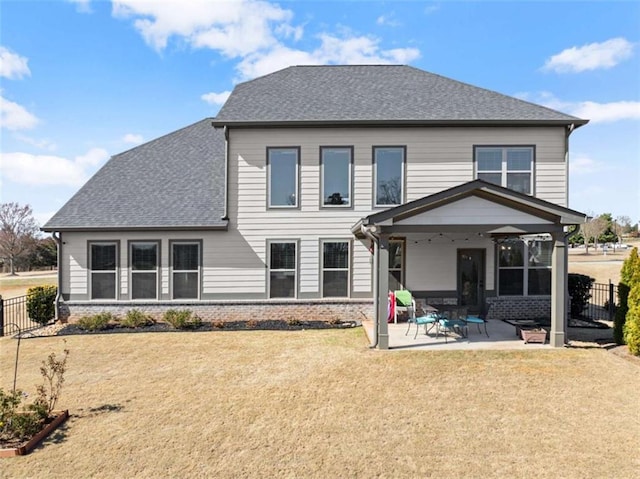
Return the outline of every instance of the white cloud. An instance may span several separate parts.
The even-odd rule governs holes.
[[[601,103],[590,101],[571,102],[560,100],[556,96],[549,92],[543,91],[534,94],[525,92],[516,94],[518,98],[545,106],[549,108],[576,116],[580,118],[588,119],[593,123],[607,123],[626,120],[640,120],[640,101],[621,101],[605,103]]]
[[[412,48],[404,48],[385,50],[380,48],[378,39],[366,36],[348,36],[341,38],[327,34],[319,35],[321,46],[310,52],[290,48],[283,45],[279,45],[266,52],[258,52],[247,56],[238,64],[237,68],[244,80],[267,74],[291,65],[357,64],[375,64],[408,63],[420,57],[419,49]]]
[[[81,13],[92,13],[91,4],[91,0],[66,0],[67,2],[72,3],[76,5],[76,10]]]
[[[28,64],[28,59],[17,54],[2,46],[0,46],[0,77],[4,77],[10,79],[20,79],[31,74]]]
[[[211,105],[222,105],[228,98],[231,92],[229,91],[225,91],[218,93],[212,92],[201,95],[201,99]]]
[[[34,128],[39,121],[38,118],[29,112],[22,106],[5,98],[0,95],[0,126],[11,131]]]
[[[291,11],[261,0],[246,0],[219,2],[213,6],[209,0],[192,0],[188,2],[144,2],[133,0],[115,0],[113,4],[113,16],[121,18],[135,18],[134,25],[148,44],[157,50],[166,48],[169,38],[174,36],[181,37],[193,46],[218,50],[227,57],[242,56],[277,43],[272,26],[274,24],[288,24],[293,15]]]
[[[440,4],[438,3],[434,3],[425,7],[424,13],[427,15],[429,15],[436,12],[440,9]]]
[[[19,184],[36,185],[60,185],[77,187],[83,184],[89,177],[89,172],[94,170],[99,165],[107,160],[109,156],[105,149],[93,148],[83,155],[77,156],[72,160],[54,155],[36,155],[20,152],[2,154],[2,170],[5,178]]]
[[[125,134],[122,138],[122,141],[129,144],[138,145],[144,142],[144,139],[142,135],[138,134],[128,133],[129,134]]]
[[[263,0],[240,0],[233,2],[218,2],[213,9],[209,0],[196,0],[180,3],[163,1],[155,2],[146,2],[135,0],[114,0],[112,13],[115,17],[132,20],[134,25],[148,44],[157,50],[163,50],[172,38],[178,39],[195,48],[207,48],[217,51],[225,57],[239,59],[236,69],[239,73],[239,80],[247,80],[291,65],[312,64],[407,63],[419,57],[420,53],[417,48],[400,48],[384,50],[380,47],[380,39],[368,36],[360,36],[344,30],[338,36],[327,33],[319,34],[320,46],[314,50],[303,50],[292,47],[289,43],[301,40],[304,30],[301,26],[292,25],[293,12]],[[201,98],[208,102],[216,102],[220,98],[207,94]],[[384,17],[383,21],[389,22],[391,17]]]
[[[48,139],[38,139],[17,133],[13,133],[13,137],[17,140],[35,147],[44,150],[50,151],[54,151],[57,149],[57,145],[53,142]]]
[[[388,15],[382,15],[377,18],[376,23],[379,25],[383,26],[396,27],[401,26],[401,22],[396,19],[394,13],[392,13]]]
[[[590,174],[598,172],[604,169],[604,165],[603,164],[583,155],[578,155],[574,157],[570,157],[569,168],[570,174]]]
[[[608,40],[601,43],[593,43],[578,47],[573,47],[566,49],[559,53],[550,57],[546,62],[543,68],[545,70],[551,70],[560,73],[573,73],[591,70],[612,68],[619,63],[631,57],[633,53],[634,44],[620,37]]]

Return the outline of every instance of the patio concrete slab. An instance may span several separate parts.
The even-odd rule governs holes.
[[[428,350],[432,351],[445,350],[504,350],[521,349],[525,350],[550,349],[548,341],[544,344],[536,343],[526,343],[516,335],[516,327],[501,320],[489,320],[487,326],[489,337],[485,336],[483,327],[479,333],[476,325],[469,325],[469,331],[467,339],[456,335],[449,335],[446,340],[443,335],[436,336],[434,327],[428,334],[425,334],[424,327],[420,327],[417,337],[414,339],[416,325],[412,324],[408,335],[406,322],[396,324],[392,323],[388,324],[390,350]],[[374,321],[363,321],[362,325],[371,343],[373,343]]]

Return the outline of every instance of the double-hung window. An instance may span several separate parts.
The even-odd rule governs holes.
[[[353,149],[350,147],[321,147],[320,152],[321,152],[322,202],[322,207],[351,207],[352,162],[352,156]]]
[[[200,288],[200,242],[171,242],[172,280],[172,299],[198,299]]]
[[[535,239],[526,241],[518,239],[504,241],[498,245],[498,294],[502,296],[514,295],[518,296],[529,295],[551,295],[551,260],[553,244],[551,240]]]
[[[130,249],[131,279],[131,299],[157,299],[158,295],[158,276],[159,254],[159,246],[158,242],[130,242]]]
[[[116,299],[117,280],[118,246],[118,242],[93,242],[89,244],[90,291],[90,295],[91,299]]]
[[[322,297],[349,297],[349,255],[350,243],[347,241],[332,241],[326,240],[322,242]]]
[[[496,147],[477,146],[475,150],[476,172],[477,178],[526,194],[533,194],[534,166],[534,147],[530,146]]]
[[[374,177],[374,206],[392,206],[401,204],[404,196],[404,177],[405,147],[399,146],[379,146],[373,147]]]
[[[296,298],[297,256],[297,243],[288,241],[272,241],[268,243],[269,261],[269,298]]]
[[[268,204],[268,208],[297,208],[299,205],[299,170],[300,150],[296,147],[276,148],[269,147],[267,150]]]

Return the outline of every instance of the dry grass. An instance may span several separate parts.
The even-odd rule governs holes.
[[[56,436],[27,456],[2,460],[3,477],[511,477],[637,477],[638,467],[640,366],[600,349],[567,349],[542,351],[476,352],[385,352],[369,350],[361,328],[348,330],[179,333],[147,333],[66,337],[66,346],[72,351],[61,405],[70,409],[73,416]],[[23,340],[18,383],[31,390],[38,381],[38,364],[51,351],[63,350],[62,337]],[[2,386],[10,388],[16,340],[0,339]]]
[[[33,286],[52,285],[57,285],[57,272],[50,272],[32,273],[21,273],[17,276],[4,275],[0,276],[0,296],[5,299],[26,295],[27,290]]]

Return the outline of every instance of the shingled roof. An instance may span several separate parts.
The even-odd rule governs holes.
[[[225,191],[224,133],[211,127],[211,119],[206,119],[112,157],[43,227],[43,231],[126,229],[225,229],[228,221],[223,219]]]
[[[351,66],[295,66],[237,85],[214,121],[217,125],[246,126],[269,123],[274,125],[355,123],[360,124],[535,124],[584,125],[587,121],[554,110],[408,66],[398,65],[355,65]]]

